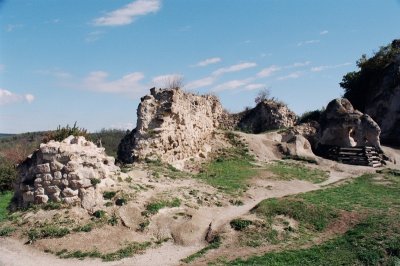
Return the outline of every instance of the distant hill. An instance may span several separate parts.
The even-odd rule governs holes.
[[[3,138],[5,138],[10,137],[16,135],[14,134],[0,133],[0,139]]]

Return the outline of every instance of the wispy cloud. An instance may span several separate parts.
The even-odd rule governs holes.
[[[257,77],[263,78],[271,76],[271,75],[280,70],[281,70],[281,67],[273,65],[272,66],[262,69],[261,71],[257,73]]]
[[[183,79],[183,75],[179,74],[165,74],[167,75],[162,75],[154,77],[152,80],[153,85],[157,87],[161,87],[163,88],[168,87],[176,82],[182,81]],[[176,85],[178,85],[177,83]]]
[[[325,35],[329,33],[329,31],[328,30],[324,30],[320,32],[320,35]]]
[[[218,63],[222,61],[223,60],[219,57],[212,57],[214,58],[209,58],[199,62],[192,66],[197,67],[202,67],[212,64]]]
[[[311,40],[303,41],[298,43],[297,46],[301,46],[306,45],[315,44],[320,42],[320,40],[316,39],[315,40]]]
[[[106,80],[109,76],[108,72],[100,71],[93,71],[83,80],[83,84],[80,86],[86,89],[99,92],[114,93],[123,93],[127,94],[132,93],[141,93],[145,91],[145,87],[139,83],[144,79],[144,74],[140,72],[136,72],[130,73],[126,75],[119,79],[113,80]]]
[[[21,24],[7,24],[5,28],[7,32],[11,32],[15,30],[16,29],[23,27],[23,25]]]
[[[98,40],[99,40],[104,33],[104,31],[93,31],[89,33],[88,33],[86,37],[85,38],[85,42],[92,43],[90,42],[94,42]]]
[[[161,7],[161,0],[136,0],[125,6],[121,8],[105,14],[104,16],[94,19],[93,23],[97,26],[119,26],[131,24],[137,17],[146,15],[150,13],[156,13]]]
[[[283,76],[277,78],[277,80],[283,80],[292,79],[296,79],[300,77],[301,77],[302,73],[303,72],[296,71],[298,72],[293,72],[287,75]]]
[[[236,89],[244,86],[248,84],[254,80],[254,78],[246,78],[248,79],[238,80],[233,80],[225,82],[212,88],[212,91],[217,92]]]
[[[11,91],[4,89],[0,88],[0,105],[4,105],[18,102],[25,101],[29,103],[33,102],[35,98],[34,95],[30,94],[23,94],[23,95],[12,93]]]
[[[311,68],[311,71],[314,72],[319,72],[329,69],[333,69],[342,67],[350,65],[352,65],[352,63],[348,62],[346,62],[346,63],[334,65],[324,65]]]
[[[60,79],[67,79],[72,77],[72,73],[71,75],[70,73],[65,71],[58,68],[53,68],[55,69],[50,69],[38,70],[34,71],[34,73],[42,75],[51,76]]]
[[[266,85],[265,84],[257,83],[251,83],[253,84],[249,84],[245,86],[245,90],[251,91],[252,90],[260,89],[266,87]]]
[[[217,79],[213,76],[208,76],[210,77],[207,77],[200,79],[189,82],[185,87],[190,90],[191,90],[195,89],[212,85],[215,81]]]
[[[286,68],[292,68],[303,67],[307,66],[311,64],[311,61],[307,61],[303,62],[296,62],[292,64],[285,67]]]
[[[243,63],[237,64],[227,67],[218,69],[212,73],[213,75],[217,76],[222,75],[227,73],[236,72],[246,69],[251,68],[257,66],[257,64],[252,62],[245,62]]]

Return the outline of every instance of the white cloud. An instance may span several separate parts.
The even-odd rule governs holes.
[[[212,57],[214,58],[209,58],[199,62],[194,65],[196,67],[203,67],[208,65],[217,63],[222,61],[222,59],[218,57]]]
[[[328,30],[324,30],[320,32],[320,35],[325,35],[329,33],[329,31]]]
[[[292,73],[291,73],[285,76],[278,77],[277,80],[283,80],[292,79],[296,79],[300,77],[302,73],[300,72],[294,72]]]
[[[236,89],[242,87],[246,85],[254,80],[254,78],[246,78],[248,79],[238,80],[233,80],[226,82],[214,87],[212,90],[212,91],[217,92],[227,90],[231,90]]]
[[[8,90],[7,90],[0,88],[0,105],[4,105],[19,102],[26,100],[29,104],[30,103],[34,100],[35,97],[31,94],[20,95],[18,94],[13,93]]]
[[[339,68],[345,66],[351,65],[353,63],[346,62],[346,63],[334,65],[327,65],[319,66],[311,68],[311,71],[314,72],[320,72],[328,69],[332,69]]]
[[[167,75],[163,75],[155,77],[152,80],[154,86],[158,87],[167,88],[174,84],[175,82],[181,83],[183,79],[183,75],[179,74],[165,74]],[[184,85],[182,84],[175,84],[178,85]]]
[[[210,76],[208,77],[207,77],[189,82],[185,87],[188,89],[195,89],[211,85],[216,81],[215,77]]]
[[[265,84],[255,83],[251,83],[253,84],[249,84],[245,86],[245,89],[250,91],[253,90],[260,89],[266,87]]]
[[[35,98],[34,95],[30,94],[25,94],[24,96],[25,100],[29,103],[33,102]]]
[[[321,41],[319,40],[309,40],[307,41],[303,41],[298,43],[297,46],[301,46],[306,45],[319,43]]]
[[[118,26],[131,24],[137,17],[146,15],[150,13],[156,13],[161,7],[161,0],[136,0],[121,8],[108,13],[105,16],[97,18],[93,21],[94,25],[99,26]]]
[[[257,76],[261,78],[269,77],[270,76],[274,73],[280,70],[281,70],[281,68],[277,66],[273,65],[272,66],[262,69],[261,71],[257,73]]]
[[[237,72],[246,69],[251,68],[257,66],[257,64],[252,62],[246,62],[238,64],[223,68],[218,69],[212,73],[214,74],[212,75],[218,76],[226,73]]]
[[[140,84],[144,77],[143,73],[137,72],[130,73],[126,75],[119,79],[108,81],[107,79],[109,75],[107,72],[101,71],[95,71],[90,73],[84,80],[81,86],[86,89],[99,92],[116,93],[132,93],[137,92],[141,93],[144,89],[143,85]]]

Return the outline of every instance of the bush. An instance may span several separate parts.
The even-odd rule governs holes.
[[[17,172],[14,166],[13,166],[9,164],[1,164],[0,167],[0,193],[7,191],[11,191],[13,188],[13,183],[17,176]]]
[[[252,224],[253,222],[249,220],[239,219],[235,219],[230,222],[230,225],[234,230],[239,231],[240,231],[246,228]]]
[[[103,198],[107,200],[111,200],[116,194],[116,192],[114,191],[107,191],[103,192]]]
[[[68,126],[64,127],[59,126],[56,131],[52,131],[47,133],[42,141],[46,143],[51,140],[59,141],[63,141],[63,140],[71,135],[76,136],[74,137],[81,136],[82,136],[89,140],[89,137],[86,129],[82,128],[79,128],[76,124],[78,123],[76,122],[75,122],[73,127]]]
[[[299,123],[304,123],[308,122],[313,121],[319,122],[321,115],[321,114],[323,111],[323,109],[319,110],[309,111],[303,113],[299,118]]]

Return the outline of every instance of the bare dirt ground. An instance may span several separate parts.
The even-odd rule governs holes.
[[[325,188],[359,175],[366,172],[375,172],[374,168],[339,164],[328,160],[319,159],[319,166],[308,165],[330,172],[329,179],[319,184],[298,180],[284,181],[255,177],[251,182],[249,188],[244,195],[239,198],[244,204],[238,207],[229,203],[232,197],[221,193],[216,189],[193,178],[154,178],[148,169],[137,169],[125,174],[123,178],[132,177],[133,182],[128,184],[134,195],[133,200],[129,202],[129,206],[143,210],[143,206],[148,202],[165,197],[178,197],[185,200],[180,207],[162,209],[156,214],[150,217],[151,222],[148,228],[143,232],[137,232],[136,228],[130,228],[121,225],[115,227],[107,225],[87,233],[77,233],[58,238],[40,240],[32,245],[23,245],[26,239],[6,238],[0,238],[0,265],[93,265],[179,265],[183,259],[206,246],[205,235],[210,224],[213,231],[219,232],[234,218],[248,215],[249,211],[261,201],[267,198],[276,198]],[[87,259],[83,261],[75,259],[61,259],[51,254],[44,253],[45,248],[55,251],[65,248],[69,250],[90,250],[94,247],[104,252],[113,251],[124,241],[141,241],[171,238],[162,244],[154,245],[146,250],[141,254],[115,262],[102,262],[98,259]],[[261,163],[281,158],[275,144],[279,141],[274,134],[264,135],[255,135],[249,134],[245,137],[250,150]],[[323,239],[327,239],[332,235],[346,231],[357,219],[350,214],[343,214],[344,218],[340,220],[335,228],[329,229]],[[249,248],[236,251],[232,258],[239,256],[245,256],[270,250],[275,247],[267,246],[260,249],[253,249]],[[228,249],[219,249],[208,252],[207,259],[212,259],[224,254],[228,255],[233,252]],[[398,150],[388,148],[387,151],[400,162],[400,154]],[[123,182],[113,189],[120,189],[127,184]],[[207,262],[200,259],[197,263],[203,264]],[[181,213],[185,213],[184,217],[176,217]],[[137,189],[138,183],[142,189]]]

